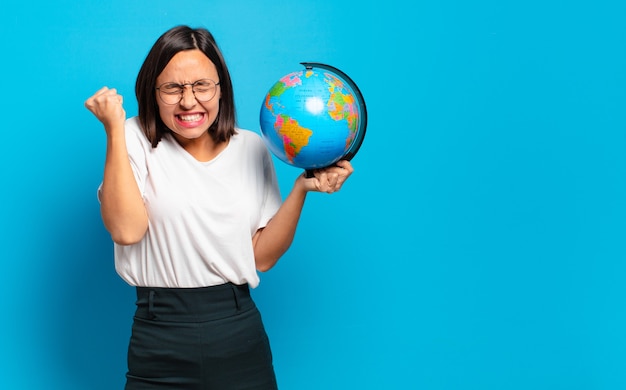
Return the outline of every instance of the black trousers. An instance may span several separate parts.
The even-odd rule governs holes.
[[[239,389],[272,390],[277,389],[269,342],[258,310],[252,299],[247,285],[227,284],[202,288],[159,288],[137,287],[137,306],[128,353],[128,368],[126,390],[203,390],[216,389],[220,390]]]

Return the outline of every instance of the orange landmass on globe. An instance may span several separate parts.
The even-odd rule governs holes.
[[[308,145],[309,139],[313,133],[313,131],[300,125],[297,120],[295,120],[286,115],[278,115],[274,125],[278,132],[282,137],[284,150],[287,157],[290,162],[293,162],[294,158],[299,154],[302,148]]]

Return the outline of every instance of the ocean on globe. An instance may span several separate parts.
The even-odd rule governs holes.
[[[317,63],[302,63],[306,68],[288,74],[279,79],[270,89],[263,101],[260,114],[260,123],[262,136],[268,148],[278,159],[292,166],[302,168],[308,171],[329,166],[342,159],[351,159],[355,155],[362,143],[365,133],[367,118],[365,103],[357,86],[346,74],[331,66]]]

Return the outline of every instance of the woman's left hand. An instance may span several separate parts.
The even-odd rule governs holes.
[[[305,184],[307,191],[313,191],[331,193],[339,191],[344,183],[353,172],[354,170],[350,162],[346,160],[340,160],[335,165],[326,168],[314,170],[314,177],[305,179]]]

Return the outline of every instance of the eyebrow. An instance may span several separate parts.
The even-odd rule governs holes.
[[[192,82],[187,82],[181,83],[173,81],[168,81],[158,84],[161,85],[167,84],[186,85],[191,85],[196,83],[200,81],[209,80],[217,84],[219,84],[219,81],[216,81],[215,79],[208,77],[203,77],[205,78],[198,79]]]

